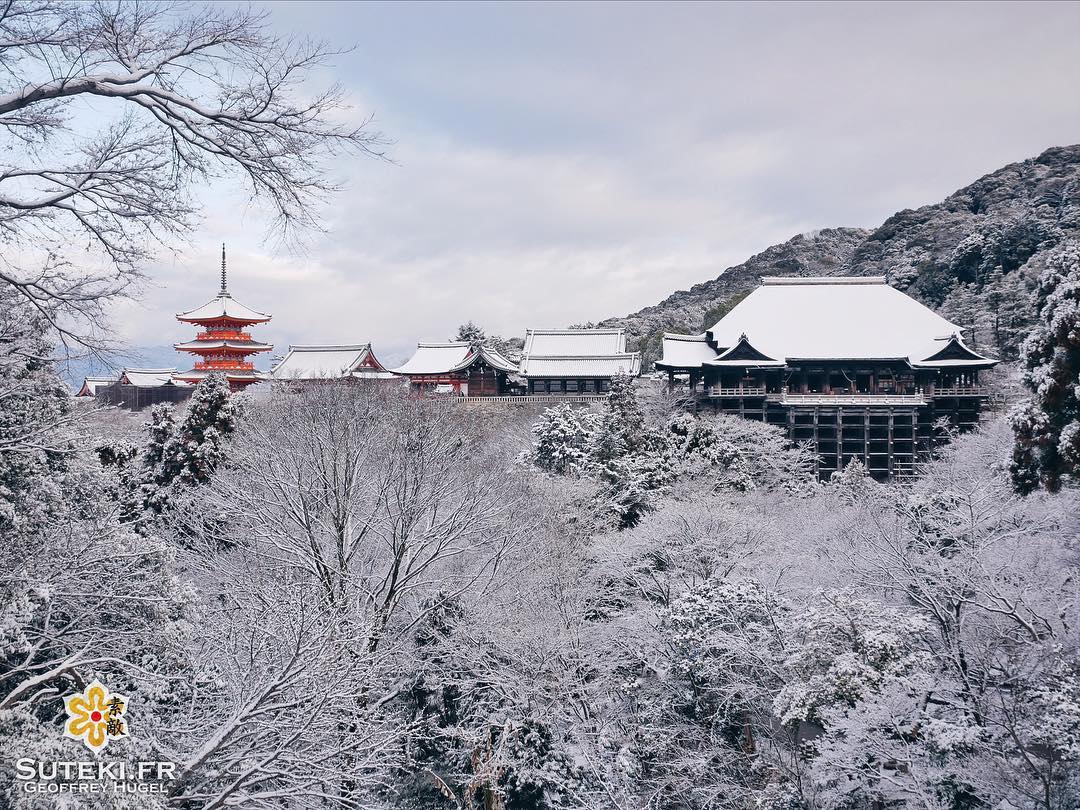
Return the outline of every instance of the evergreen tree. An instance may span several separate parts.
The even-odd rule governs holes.
[[[535,439],[531,459],[535,465],[558,474],[565,474],[581,471],[588,460],[590,448],[601,419],[596,412],[586,408],[574,408],[567,402],[550,408],[546,408],[532,428]]]
[[[159,514],[169,508],[171,490],[177,486],[192,486],[206,483],[224,456],[224,446],[228,436],[237,428],[238,406],[223,375],[211,374],[198,384],[189,402],[182,421],[176,422],[175,413],[171,405],[163,404],[153,407],[148,425],[149,439],[142,456],[143,466],[132,485],[138,492],[139,509],[134,516],[137,523],[146,513]]]
[[[187,485],[206,483],[217,465],[224,457],[224,446],[227,436],[237,428],[238,408],[225,376],[218,374],[211,374],[200,382],[189,402],[186,414],[171,439],[165,442],[162,452],[162,468],[166,484],[176,481]]]
[[[73,418],[71,397],[57,375],[49,359],[54,350],[43,337],[49,333],[45,319],[21,303],[12,290],[0,287],[0,537],[4,537],[6,553],[17,556],[15,541],[25,533],[35,534],[62,497],[60,483],[68,470],[68,458],[73,446],[72,436],[67,426]]]
[[[1006,275],[1000,266],[991,273],[984,286],[981,296],[982,318],[987,335],[987,343],[992,344],[998,356],[1007,359],[1018,357],[1021,342],[1031,327],[1034,316],[1030,293],[1025,284],[1024,273],[1021,269]]]
[[[456,334],[453,340],[457,342],[464,342],[472,344],[483,344],[487,341],[487,336],[484,330],[472,321],[470,320],[459,326]]]
[[[1067,481],[1075,481],[1080,467],[1080,297],[1080,242],[1072,240],[1056,248],[1048,258],[1036,292],[1037,323],[1022,346],[1023,380],[1031,392],[1030,398],[1012,413],[1011,419],[1015,435],[1015,444],[1011,469],[1014,485],[1020,493],[1030,493],[1041,486],[1053,493]]]
[[[966,338],[974,347],[978,347],[983,341],[985,321],[985,314],[979,292],[974,284],[958,282],[947,295],[938,310],[940,315],[963,329]]]

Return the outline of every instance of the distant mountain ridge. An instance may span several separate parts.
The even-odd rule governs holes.
[[[760,284],[760,277],[883,275],[894,285],[973,331],[976,340],[1006,356],[1013,355],[1030,312],[1010,299],[1025,298],[1041,266],[1041,255],[1066,239],[1080,238],[1080,145],[1049,148],[1037,157],[1008,165],[962,188],[939,203],[897,212],[876,229],[830,228],[798,236],[760,252],[709,281],[672,294],[659,303],[623,317],[609,318],[598,325],[624,327],[633,346],[642,350],[649,367],[659,354],[660,335],[665,331],[700,332],[717,320],[729,306]]]

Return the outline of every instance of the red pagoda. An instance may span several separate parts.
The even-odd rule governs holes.
[[[269,321],[272,316],[252,310],[234,300],[228,293],[225,252],[225,245],[222,245],[221,289],[216,298],[196,309],[176,316],[179,321],[199,325],[204,329],[194,340],[174,345],[175,350],[192,353],[199,358],[191,370],[174,375],[174,380],[190,383],[197,383],[208,375],[215,372],[223,373],[234,391],[267,378],[264,374],[256,370],[249,358],[258,353],[270,350],[273,345],[254,341],[244,327]]]

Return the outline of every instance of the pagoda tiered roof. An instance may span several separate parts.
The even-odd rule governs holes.
[[[272,349],[272,345],[253,340],[234,339],[198,338],[194,340],[175,344],[174,348],[179,351],[201,352],[206,351],[218,350],[229,351],[235,350],[250,353],[265,351]]]
[[[223,244],[221,266],[221,288],[216,298],[200,307],[176,316],[180,321],[202,325],[207,329],[192,340],[174,344],[174,349],[197,355],[200,359],[192,369],[175,375],[175,379],[183,382],[196,383],[213,373],[223,373],[234,389],[268,378],[264,373],[258,372],[247,358],[257,353],[270,350],[273,345],[253,340],[241,327],[269,321],[271,316],[251,309],[234,300],[228,292],[225,249]]]
[[[183,322],[200,324],[209,322],[228,321],[239,324],[251,324],[269,322],[272,316],[254,310],[234,300],[227,291],[222,290],[215,298],[203,305],[191,311],[177,314],[177,319]]]

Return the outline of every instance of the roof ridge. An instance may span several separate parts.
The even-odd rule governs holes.
[[[621,332],[625,332],[625,328],[615,327],[605,327],[603,328],[561,329],[527,329],[526,332],[534,334],[572,334],[576,335],[581,334],[616,334]]]
[[[311,344],[289,345],[288,350],[291,351],[332,350],[360,350],[370,348],[370,342],[361,344]]]
[[[812,285],[888,285],[886,276],[852,276],[830,277],[761,277],[762,286],[789,286]]]
[[[603,354],[596,354],[582,355],[578,354],[570,355],[560,355],[534,354],[529,355],[529,360],[589,360],[600,359],[623,358],[636,356],[641,353],[636,351],[634,352],[626,352]]]

